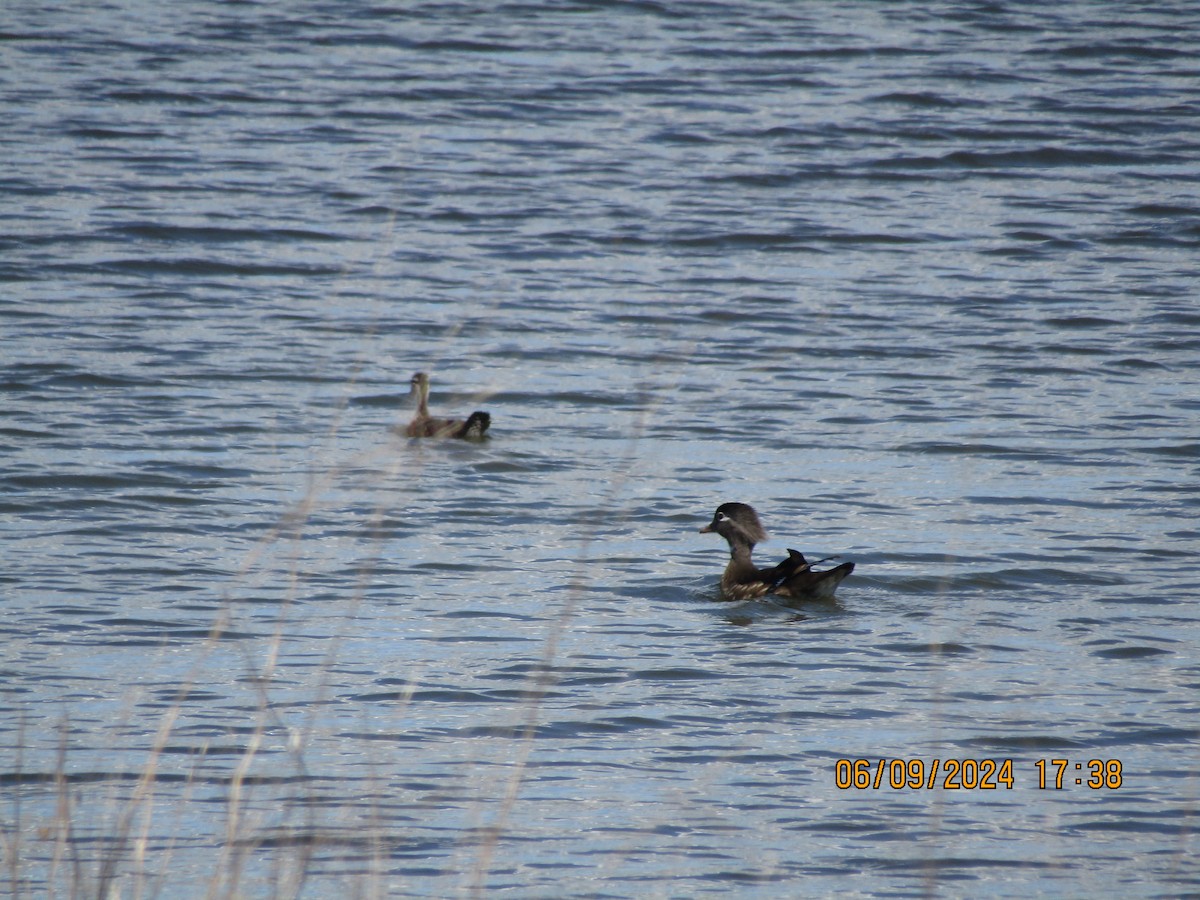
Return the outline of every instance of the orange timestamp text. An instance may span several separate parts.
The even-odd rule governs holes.
[[[835,787],[844,790],[918,789],[969,790],[984,790],[1013,789],[1018,780],[1013,759],[888,759],[837,759],[835,766]],[[1075,762],[1065,759],[1041,759],[1033,762],[1039,789],[1061,790],[1072,785],[1098,790],[1120,788],[1123,783],[1123,766],[1120,760],[1091,759],[1085,762]]]

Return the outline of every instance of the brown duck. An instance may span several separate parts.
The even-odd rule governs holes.
[[[417,397],[417,408],[414,417],[404,430],[404,434],[410,437],[456,438],[470,440],[479,440],[484,437],[490,425],[491,417],[489,413],[484,411],[474,411],[466,420],[432,417],[428,410],[428,400],[430,381],[429,376],[423,372],[416,372],[410,381],[411,393]]]
[[[745,503],[729,502],[718,507],[710,524],[700,529],[701,533],[716,533],[725,538],[730,547],[731,557],[721,579],[721,590],[726,599],[739,601],[753,599],[770,594],[797,600],[831,600],[839,583],[855,569],[855,563],[847,562],[825,571],[814,571],[801,552],[788,549],[788,558],[770,569],[759,569],[753,563],[751,557],[754,545],[768,537],[754,509]]]

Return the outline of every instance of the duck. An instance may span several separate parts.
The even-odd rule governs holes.
[[[717,508],[710,524],[700,529],[700,533],[716,533],[725,538],[729,545],[731,557],[720,581],[721,592],[727,600],[743,601],[773,595],[794,600],[833,600],[837,586],[855,569],[855,562],[846,562],[825,571],[814,571],[803,554],[793,549],[788,549],[788,557],[770,569],[758,569],[751,559],[755,544],[765,540],[767,535],[753,506],[738,502],[727,502]],[[837,557],[828,557],[819,561],[817,565]]]
[[[417,397],[417,408],[413,418],[404,430],[405,435],[411,437],[455,438],[467,440],[482,440],[490,427],[491,417],[487,411],[474,411],[466,420],[434,417],[428,413],[428,400],[430,381],[428,374],[424,372],[416,372],[410,380],[410,393]]]

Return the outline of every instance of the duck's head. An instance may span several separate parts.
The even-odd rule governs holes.
[[[416,372],[410,380],[410,393],[422,397],[427,396],[429,389],[429,376],[424,372]]]
[[[700,533],[717,533],[731,543],[745,543],[751,546],[766,539],[767,535],[754,509],[746,503],[730,502],[718,506],[710,525],[700,529]]]

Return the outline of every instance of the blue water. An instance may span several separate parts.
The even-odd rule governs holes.
[[[1200,436],[1200,22],[1188,3],[1149,7],[746,3],[151,4],[127,0],[107,5],[9,3],[0,19],[0,388],[0,523],[5,545],[0,774],[1,881],[13,895],[542,897],[1187,895],[1197,892]],[[757,557],[772,564],[790,548],[858,563],[833,605],[725,604],[717,596],[724,543],[697,530],[728,500],[753,503],[771,535]],[[492,412],[492,439],[482,444],[406,440],[389,430],[412,415],[406,384],[416,369],[432,373],[434,414]],[[887,762],[1010,761],[1011,788],[890,787]],[[839,760],[886,761],[878,786],[839,788]],[[1090,760],[1121,777],[1089,789]]]

